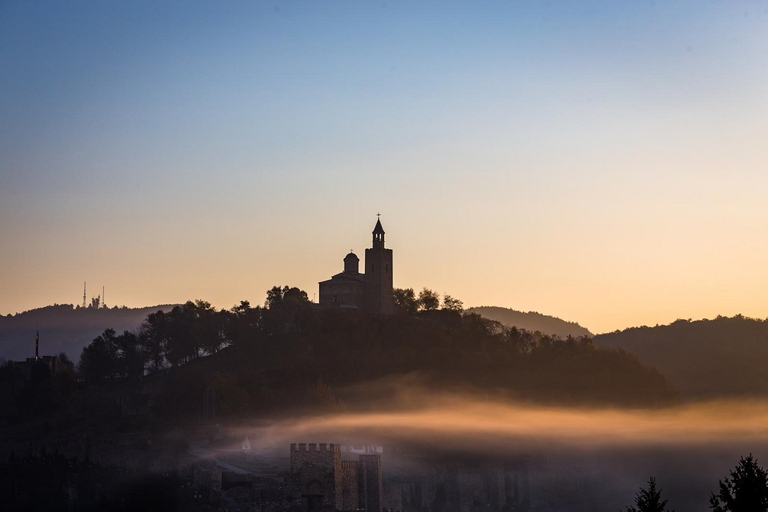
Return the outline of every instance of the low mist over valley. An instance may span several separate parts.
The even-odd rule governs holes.
[[[200,300],[172,307],[91,310],[52,306],[1,319],[0,327],[27,331],[25,350],[32,350],[30,322],[48,321],[43,332],[85,332],[106,318],[133,323],[133,329],[105,329],[92,339],[71,341],[69,347],[83,346],[74,367],[63,366],[46,374],[34,365],[25,381],[23,366],[5,365],[0,372],[1,451],[13,461],[22,453],[38,454],[27,459],[25,471],[48,471],[43,453],[57,453],[77,462],[76,478],[113,490],[100,499],[84,491],[75,508],[96,500],[102,503],[139,502],[144,484],[127,484],[109,473],[92,474],[86,464],[135,472],[148,463],[172,471],[181,481],[147,475],[172,509],[203,510],[215,502],[182,493],[185,477],[195,482],[205,460],[224,469],[218,502],[238,511],[236,494],[250,488],[244,507],[260,503],[276,510],[293,510],[278,482],[291,476],[288,446],[293,443],[330,442],[344,447],[343,460],[351,460],[355,447],[380,453],[386,504],[400,511],[424,507],[463,511],[475,501],[534,511],[614,511],[630,504],[636,492],[653,475],[677,512],[699,510],[742,455],[768,456],[765,426],[768,410],[760,385],[733,387],[732,382],[754,382],[722,371],[713,383],[696,372],[676,371],[674,364],[699,346],[697,364],[714,372],[725,358],[743,358],[747,347],[756,369],[765,364],[763,322],[739,317],[635,329],[594,337],[575,335],[582,327],[544,316],[550,326],[573,329],[564,337],[511,325],[478,315],[503,308],[457,309],[455,298],[441,307],[410,305],[387,318],[370,317],[358,311],[316,307],[302,290],[286,286],[269,289],[264,308],[244,301],[229,310],[219,310]],[[469,482],[487,482],[503,476],[502,500]],[[12,485],[24,487],[30,482],[9,476]],[[38,502],[16,501],[21,510]]]

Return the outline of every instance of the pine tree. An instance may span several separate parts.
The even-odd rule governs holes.
[[[710,498],[710,505],[714,512],[763,512],[768,511],[768,473],[757,464],[757,460],[751,454],[746,457],[741,457],[738,465],[730,473],[730,477],[720,481],[718,494],[712,494]]]
[[[635,497],[635,503],[636,507],[632,506],[627,507],[626,512],[675,512],[666,509],[667,500],[661,500],[661,489],[657,490],[656,487],[656,481],[654,477],[650,477],[648,483],[648,490],[641,488]]]

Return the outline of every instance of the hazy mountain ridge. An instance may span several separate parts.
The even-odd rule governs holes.
[[[596,336],[592,339],[596,346],[624,350],[634,355],[644,364],[655,368],[661,372],[682,395],[690,397],[733,396],[768,396],[768,374],[764,371],[768,363],[768,321],[737,315],[733,317],[720,317],[710,320],[678,320],[668,325],[649,327],[636,327]]]
[[[118,332],[137,329],[149,314],[159,310],[169,311],[175,305],[161,305],[138,308],[115,307],[111,308],[86,308],[76,307],[71,304],[55,304],[11,315],[0,316],[0,357],[10,360],[20,360],[34,356],[35,334],[37,328],[40,333],[40,355],[54,355],[64,351],[72,360],[77,361],[83,348],[106,329],[111,328]]]
[[[570,335],[575,337],[584,336],[593,336],[591,332],[577,323],[564,320],[557,317],[546,315],[536,312],[522,312],[508,308],[492,306],[481,306],[467,309],[466,312],[476,313],[487,319],[497,321],[508,327],[513,326],[533,332],[538,331],[546,334],[564,337]]]

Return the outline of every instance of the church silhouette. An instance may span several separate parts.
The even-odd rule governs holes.
[[[372,233],[372,247],[365,250],[365,274],[359,272],[359,258],[352,251],[344,257],[344,271],[328,279],[319,283],[319,305],[325,307],[335,307],[357,309],[369,314],[377,316],[387,316],[393,313],[393,250],[385,248],[385,233],[379,218]]]

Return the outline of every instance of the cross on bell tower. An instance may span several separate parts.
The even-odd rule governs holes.
[[[373,248],[377,248],[384,249],[384,239],[385,231],[384,231],[380,221],[380,212],[377,215],[377,222],[374,229],[372,233],[373,236],[372,245]]]

